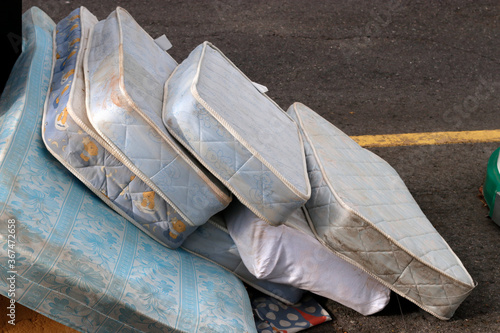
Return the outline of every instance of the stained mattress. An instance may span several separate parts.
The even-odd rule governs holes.
[[[476,285],[460,260],[424,215],[397,173],[387,162],[360,146],[342,132],[305,105],[296,103],[289,108],[288,113],[299,124],[304,140],[308,169],[312,190],[311,199],[305,204],[310,220],[310,225],[319,240],[333,252],[369,273],[391,289],[440,319],[448,319]]]
[[[105,202],[123,216],[139,227],[156,240],[171,248],[177,248],[195,228],[184,222],[183,218],[172,206],[157,194],[111,153],[112,149],[97,133],[88,119],[85,101],[85,84],[83,68],[83,60],[90,32],[98,20],[84,6],[76,9],[58,24],[54,37],[54,66],[49,95],[46,102],[44,113],[43,139],[50,152],[66,167]]]
[[[214,264],[199,258],[181,249],[169,250],[159,244],[112,210],[66,170],[46,149],[41,137],[42,113],[52,71],[52,34],[55,24],[44,12],[34,7],[23,14],[23,51],[14,68],[0,101],[0,215],[3,221],[13,221],[15,232],[15,263],[8,257],[8,251],[0,252],[0,293],[7,296],[9,285],[6,279],[14,273],[16,282],[15,301],[79,331],[135,332],[143,331],[224,332],[256,332],[250,302],[243,284],[230,273]],[[11,244],[7,226],[0,230],[0,238],[5,249]]]
[[[248,78],[212,44],[206,42],[199,46],[179,65],[166,84],[163,114],[163,120],[168,130],[246,206],[265,221],[273,225],[283,224],[295,210],[304,204],[310,195],[310,186],[307,176],[302,142],[296,124],[269,98],[258,90]]]
[[[496,223],[500,225],[500,148],[498,148],[490,157],[488,162],[487,169],[486,179],[484,185],[484,196],[487,203],[490,209],[489,215]]]
[[[177,64],[174,59],[157,44],[134,20],[124,9],[118,7],[107,19],[95,24],[90,40],[84,63],[86,73],[87,101],[87,112],[90,122],[97,132],[108,145],[112,154],[127,167],[152,190],[151,195],[159,196],[182,216],[178,229],[183,230],[185,225],[198,226],[206,222],[212,216],[227,206],[231,199],[230,194],[224,186],[212,176],[174,140],[169,135],[162,124],[161,115],[163,95],[163,85]]]

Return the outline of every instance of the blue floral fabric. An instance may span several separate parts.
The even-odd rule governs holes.
[[[183,250],[169,250],[160,245],[112,210],[60,165],[45,148],[41,138],[42,111],[49,84],[52,61],[52,33],[55,23],[38,8],[32,8],[23,15],[23,52],[15,66],[0,102],[0,233],[0,293],[7,296],[8,284],[7,278],[14,273],[16,277],[15,299],[20,303],[57,321],[81,331],[96,332],[256,332],[248,296],[242,283],[230,273],[216,265],[192,255]],[[9,262],[7,221],[15,219],[15,260]]]

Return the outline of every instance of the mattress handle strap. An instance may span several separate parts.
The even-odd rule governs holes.
[[[252,83],[254,86],[260,93],[265,94],[267,91],[268,93],[268,88],[265,86],[255,82],[252,82]]]
[[[171,48],[172,48],[172,44],[171,43],[165,35],[164,34],[154,40],[155,42],[162,50],[167,51]]]

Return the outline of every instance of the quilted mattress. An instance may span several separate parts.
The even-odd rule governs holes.
[[[258,279],[248,270],[243,262],[235,242],[231,237],[221,212],[213,217],[205,224],[196,229],[194,233],[189,236],[182,246],[182,248],[190,252],[217,264],[223,267],[237,276],[242,280],[254,288],[286,304],[295,304],[299,302],[304,293],[301,289],[296,288],[288,284],[277,283],[271,282],[266,279]]]
[[[174,227],[173,235],[177,231],[181,232],[188,226],[199,226],[227,206],[231,199],[230,194],[225,187],[192,158],[165,130],[161,118],[164,83],[176,66],[176,61],[150,37],[124,9],[118,7],[108,18],[96,24],[91,35],[84,63],[87,92],[87,114],[91,124],[109,147],[110,152],[152,190],[145,199],[146,206],[152,205],[155,198],[160,197],[182,217]]]
[[[44,116],[43,139],[49,151],[67,168],[104,201],[123,216],[143,230],[156,240],[171,248],[176,248],[196,228],[183,222],[182,216],[134,174],[120,161],[111,154],[111,148],[97,133],[88,120],[85,104],[85,85],[83,67],[83,57],[87,46],[89,33],[98,20],[84,6],[72,11],[67,17],[57,24],[54,40],[54,52],[53,72],[50,91],[45,105]],[[175,226],[185,224],[184,230]]]
[[[498,148],[490,157],[488,162],[486,178],[484,186],[484,196],[487,203],[490,209],[489,215],[496,223],[500,225],[500,148]]]
[[[196,228],[183,222],[182,216],[134,174],[120,161],[111,154],[111,148],[97,133],[88,119],[85,104],[85,85],[83,67],[83,60],[90,31],[98,21],[84,6],[76,9],[58,24],[54,39],[54,66],[50,91],[44,111],[44,126],[43,137],[48,149],[55,157],[111,207],[142,229],[153,238],[171,248],[176,248]],[[181,222],[186,226],[182,229],[177,227]]]
[[[461,303],[475,287],[475,283],[459,259],[425,216],[397,173],[389,164],[374,154],[361,147],[341,131],[303,104],[296,103],[287,110],[291,117],[296,120],[303,134],[309,175],[312,189],[311,199],[305,205],[310,221],[310,225],[319,240],[335,253],[369,273],[394,291],[440,319],[449,319]]]
[[[264,94],[230,61],[212,44],[205,42],[194,50],[177,68],[165,85],[163,120],[169,131],[209,170],[228,187],[235,196],[246,206],[265,221],[273,225],[284,223],[289,216],[310,197],[310,186],[307,176],[302,141],[295,123],[269,98]]]
[[[0,252],[0,294],[7,296],[9,288],[6,278],[15,274],[15,298],[17,302],[79,331],[136,332],[142,331],[225,332],[256,332],[249,299],[243,284],[235,277],[220,267],[180,249],[170,251],[153,240],[108,207],[71,174],[47,151],[41,138],[42,114],[52,68],[52,32],[55,26],[51,19],[38,8],[34,7],[23,14],[23,50],[12,72],[0,102],[0,215],[6,226],[0,230],[1,245],[6,249],[12,239],[7,230],[15,230],[15,261],[10,259],[7,251]],[[7,223],[15,227],[7,229]]]

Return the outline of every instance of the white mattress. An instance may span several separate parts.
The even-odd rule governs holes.
[[[175,60],[161,48],[154,41],[133,19],[128,12],[119,7],[106,19],[96,24],[93,31],[84,65],[86,70],[87,90],[87,111],[89,119],[95,129],[111,148],[113,155],[125,165],[159,196],[175,209],[182,217],[183,225],[198,226],[206,222],[212,216],[227,206],[231,199],[230,194],[227,189],[201,166],[174,140],[169,137],[165,131],[158,131],[158,125],[161,121],[161,114],[164,83],[176,66]]]
[[[310,195],[310,187],[307,176],[302,142],[296,124],[269,98],[264,94],[231,62],[212,44],[206,42],[199,46],[181,63],[165,85],[163,120],[168,130],[204,165],[231,190],[234,195],[246,206],[265,221],[273,225],[282,224],[299,207],[303,205]]]
[[[440,319],[449,319],[476,285],[460,260],[424,215],[396,171],[386,162],[371,152],[361,147],[341,131],[303,104],[296,103],[289,108],[288,113],[297,121],[304,137],[309,176],[311,180],[312,194],[306,206],[310,219],[310,225],[319,240],[335,253],[364,270],[396,292]]]

